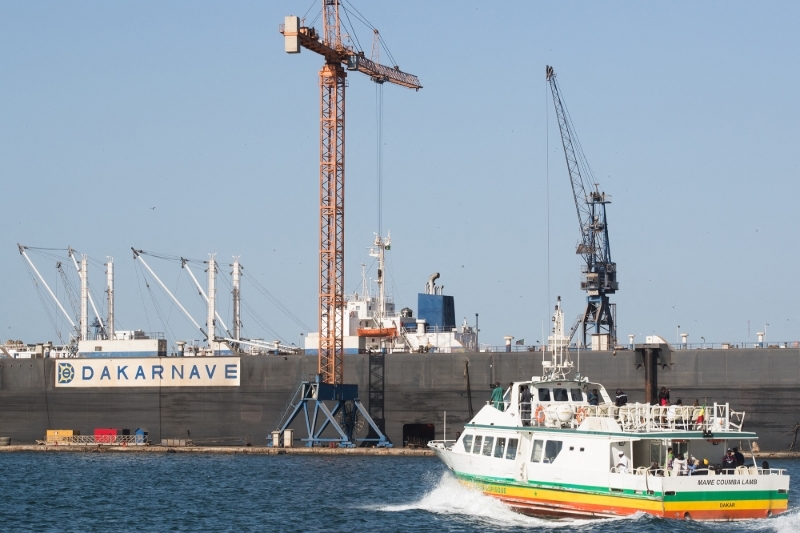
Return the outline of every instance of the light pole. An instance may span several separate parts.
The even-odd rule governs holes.
[[[679,347],[680,345],[680,325],[677,326],[676,335],[676,342]]]
[[[300,332],[299,334],[299,338],[298,347],[299,352],[304,354],[305,352],[303,343],[303,339],[304,333]]]
[[[476,351],[480,352],[479,335],[479,320],[478,322],[479,314],[475,312],[476,322],[475,330],[476,336]]]
[[[705,338],[701,336],[702,342],[702,347],[704,350]]]
[[[764,342],[767,347],[770,345],[768,345],[767,336],[767,326],[769,326],[769,324],[767,323],[765,324],[764,333]]]

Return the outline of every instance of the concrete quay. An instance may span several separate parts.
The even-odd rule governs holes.
[[[11,445],[0,447],[0,453],[27,452],[100,453],[178,453],[201,454],[240,454],[263,455],[315,455],[338,456],[374,456],[433,457],[434,453],[430,449],[420,448],[344,448],[308,447],[278,448],[263,446],[195,446],[168,447],[164,446],[117,446],[101,445],[97,446],[69,445]]]

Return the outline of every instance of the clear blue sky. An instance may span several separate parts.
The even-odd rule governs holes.
[[[604,190],[615,199],[609,210],[612,256],[619,268],[618,319],[620,337],[657,333],[674,342],[678,324],[691,340],[742,342],[769,323],[769,340],[800,340],[800,317],[796,297],[798,166],[800,70],[799,4],[792,2],[371,2],[351,1],[380,30],[401,68],[419,76],[425,88],[417,93],[388,85],[384,91],[384,228],[392,229],[391,290],[400,306],[416,307],[416,296],[431,272],[440,271],[446,294],[455,295],[457,322],[481,313],[481,341],[502,344],[502,335],[540,341],[556,296],[561,294],[569,323],[582,309],[577,220],[544,74],[547,63],[553,65],[586,155]],[[116,257],[118,328],[163,330],[146,289],[140,290],[129,247],[197,258],[214,251],[227,265],[232,254],[304,323],[316,326],[318,230],[318,55],[285,55],[278,27],[285,15],[306,13],[310,0],[201,2],[0,2],[0,264],[0,339],[55,340],[55,334],[15,246],[73,247],[100,261]],[[346,263],[347,292],[356,291],[376,225],[375,85],[358,73],[348,76]],[[245,295],[270,327],[291,343],[302,329],[245,285]],[[174,264],[150,261],[202,322],[205,311]],[[178,338],[198,338],[173,309],[169,328]],[[550,274],[548,287],[547,204],[548,161],[550,201]],[[58,276],[52,262],[36,261],[53,286]],[[98,295],[103,288],[102,268],[92,267],[92,284]],[[273,337],[245,316],[249,335]],[[360,42],[369,49],[370,31],[357,24]],[[230,314],[226,291],[220,286],[221,314]]]

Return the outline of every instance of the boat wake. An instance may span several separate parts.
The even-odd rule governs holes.
[[[750,520],[736,523],[734,529],[742,531],[753,532],[786,533],[795,533],[800,531],[800,509],[794,508],[776,517],[764,520]],[[714,523],[712,528],[719,531],[731,531],[730,523],[726,528],[724,523]]]
[[[525,516],[516,512],[500,501],[462,484],[449,472],[445,472],[438,478],[429,480],[433,488],[416,501],[404,504],[375,506],[374,510],[387,512],[423,511],[440,515],[447,515],[488,526],[514,529],[519,528],[555,529],[568,528],[572,530],[581,529],[586,526],[590,529],[599,523],[608,523],[620,520],[637,520],[640,515],[616,519],[548,519]]]

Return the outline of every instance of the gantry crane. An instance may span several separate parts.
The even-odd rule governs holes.
[[[416,76],[402,72],[398,67],[388,67],[375,62],[343,43],[340,19],[340,0],[322,0],[323,31],[321,36],[311,27],[302,26],[298,16],[288,16],[280,29],[285,38],[285,52],[298,53],[304,48],[322,55],[325,61],[319,75],[321,112],[320,123],[320,182],[319,337],[318,371],[323,383],[342,384],[343,373],[344,252],[345,120],[345,88],[346,70],[362,72],[379,82],[387,82],[417,90],[422,87]]]
[[[325,62],[319,74],[320,96],[320,194],[319,313],[318,375],[316,382],[302,382],[277,426],[277,434],[282,434],[300,412],[304,412],[309,435],[305,441],[308,446],[337,442],[341,446],[353,446],[359,412],[374,431],[364,441],[374,441],[377,446],[392,446],[359,401],[357,385],[343,385],[344,263],[345,109],[346,70],[362,72],[378,83],[390,83],[417,90],[423,87],[416,76],[400,71],[399,66],[389,67],[367,58],[364,53],[344,44],[341,29],[340,0],[322,0],[322,36],[296,16],[287,16],[280,30],[285,39],[285,52],[300,53],[303,47],[323,56]],[[329,425],[339,434],[331,439],[322,438],[322,433]],[[335,401],[335,406],[330,410],[324,401]],[[315,403],[313,416],[309,412],[310,403]],[[316,425],[320,412],[324,418]]]
[[[571,331],[571,337],[579,325],[583,325],[583,345],[586,346],[587,332],[592,330],[592,349],[607,349],[616,345],[615,306],[609,302],[608,295],[615,293],[618,288],[616,265],[611,259],[606,212],[606,205],[611,203],[611,196],[601,191],[582,150],[570,118],[566,111],[553,68],[546,66],[546,78],[550,87],[557,117],[565,156],[580,226],[581,239],[575,252],[583,257],[581,289],[587,291],[587,306]]]

